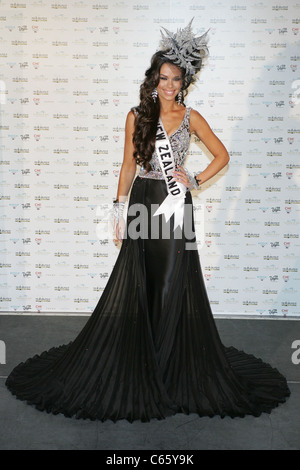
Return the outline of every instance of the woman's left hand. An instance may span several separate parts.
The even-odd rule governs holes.
[[[190,185],[190,181],[183,167],[181,166],[177,166],[176,170],[173,172],[173,176],[175,180],[181,183],[187,187],[188,189]]]

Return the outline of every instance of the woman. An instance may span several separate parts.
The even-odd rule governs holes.
[[[18,365],[8,377],[6,384],[17,397],[35,405],[38,409],[80,418],[116,420],[120,419],[148,421],[152,418],[161,419],[179,412],[188,413],[194,412],[202,416],[258,416],[263,412],[269,412],[290,394],[285,378],[276,369],[241,351],[223,346],[215,326],[201,272],[194,232],[191,191],[212,177],[228,163],[229,158],[225,147],[214,134],[205,120],[198,112],[183,105],[183,94],[194,80],[206,51],[206,35],[195,39],[190,25],[174,34],[167,32],[163,39],[163,49],[154,55],[141,88],[140,105],[128,114],[126,122],[124,157],[114,209],[116,236],[122,243],[120,252],[105,289],[92,315],[83,329],[72,343],[51,349]],[[183,167],[192,132],[197,134],[215,158],[204,171],[192,176]],[[123,207],[131,187],[126,225],[122,217]],[[142,166],[139,175],[135,178],[137,164]]]

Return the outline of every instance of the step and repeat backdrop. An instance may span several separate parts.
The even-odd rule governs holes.
[[[159,47],[161,26],[173,31],[184,26],[193,18],[193,30],[198,36],[209,29],[210,54],[195,86],[191,87],[186,103],[199,111],[228,149],[231,159],[229,166],[197,192],[193,190],[199,254],[212,309],[215,314],[278,317],[300,317],[299,274],[300,178],[300,1],[181,1],[60,1],[33,0],[29,2],[0,1],[0,253],[0,311],[26,314],[90,314],[104,289],[119,252],[103,222],[105,212],[116,195],[119,174],[123,158],[124,128],[126,116],[131,107],[138,104],[139,88],[152,55]],[[213,158],[197,138],[193,138],[186,166],[191,171],[202,171]]]

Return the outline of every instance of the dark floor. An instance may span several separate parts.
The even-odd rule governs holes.
[[[5,386],[5,378],[14,366],[28,357],[56,345],[66,343],[75,337],[87,320],[87,317],[61,316],[36,316],[0,315],[0,339],[6,347],[6,364],[0,364],[0,449],[8,450],[148,450],[172,451],[203,450],[281,450],[300,450],[300,364],[293,362],[293,342],[300,339],[300,320],[215,319],[224,345],[231,345],[260,357],[279,369],[287,378],[292,393],[286,403],[273,410],[270,415],[264,414],[257,418],[250,416],[243,418],[201,418],[193,414],[188,416],[180,414],[161,421],[155,420],[148,423],[120,421],[116,423],[70,419],[60,415],[56,416],[39,411],[12,396]]]

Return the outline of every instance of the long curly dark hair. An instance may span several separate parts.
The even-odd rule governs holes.
[[[152,97],[152,93],[159,83],[160,79],[160,71],[163,64],[168,63],[178,66],[169,59],[164,56],[167,51],[158,51],[152,56],[150,68],[145,73],[145,78],[140,88],[140,102],[139,106],[135,108],[135,129],[133,135],[133,141],[135,149],[134,154],[137,164],[142,165],[148,173],[151,169],[150,161],[155,149],[155,138],[157,129],[157,125],[160,114],[160,103],[158,98],[155,103]],[[184,104],[184,96],[186,96],[189,85],[195,81],[195,76],[187,75],[185,69],[179,67],[182,73],[182,92],[183,90],[182,104]]]

